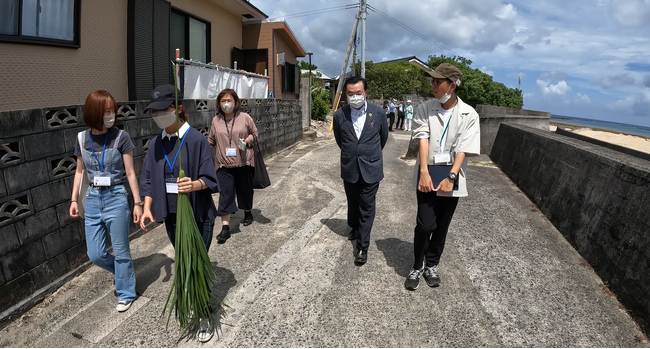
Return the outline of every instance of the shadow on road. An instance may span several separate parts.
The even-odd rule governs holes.
[[[211,287],[211,292],[216,298],[213,306],[214,312],[213,322],[215,329],[215,334],[220,338],[222,331],[222,320],[225,318],[228,305],[222,302],[228,294],[229,290],[237,284],[237,281],[232,271],[225,268],[218,267],[216,262],[212,262],[216,277],[216,282]]]
[[[347,220],[335,218],[331,218],[329,219],[321,219],[321,223],[325,225],[333,232],[341,236],[348,237],[350,230],[347,224]]]
[[[403,277],[407,277],[413,262],[413,243],[400,240],[396,238],[387,238],[389,239],[377,240],[376,242],[377,248],[383,253],[389,267],[393,268],[397,274]]]
[[[161,282],[167,282],[171,280],[172,276],[172,265],[174,261],[165,254],[158,253],[134,260],[134,265],[136,272],[136,293],[142,295],[152,283],[159,279],[161,274],[161,269],[164,267],[165,275]]]

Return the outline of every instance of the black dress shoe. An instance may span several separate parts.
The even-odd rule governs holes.
[[[253,212],[246,212],[245,210],[245,216],[242,222],[242,225],[247,226],[253,223],[254,219],[252,213]]]
[[[350,231],[350,232],[348,236],[348,240],[350,240],[352,241],[357,239],[358,237],[358,231],[354,230]]]
[[[218,245],[219,244],[224,244],[231,236],[229,226],[225,225],[222,228],[222,229],[218,236],[216,237]]]
[[[364,250],[358,250],[356,255],[355,258],[355,262],[354,260],[355,265],[360,266],[364,265],[367,261],[367,256],[368,250],[366,249]]]

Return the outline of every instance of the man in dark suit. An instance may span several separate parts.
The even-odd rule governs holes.
[[[335,112],[333,118],[333,128],[335,139],[341,151],[341,173],[348,202],[348,224],[351,229],[349,240],[356,240],[355,265],[364,265],[367,261],[367,253],[370,241],[370,235],[375,215],[375,207],[376,195],[380,182],[384,176],[382,151],[388,139],[388,125],[385,112],[382,108],[366,101],[367,93],[367,83],[365,79],[356,76],[348,79],[345,83],[344,89],[348,99],[348,104]]]

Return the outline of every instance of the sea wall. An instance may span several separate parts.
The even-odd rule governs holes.
[[[650,332],[650,233],[650,222],[647,211],[650,206],[650,165],[649,161],[578,139],[525,126],[503,123],[499,128],[490,157],[538,207],[564,236],[591,265],[597,273],[635,317],[646,332]]]

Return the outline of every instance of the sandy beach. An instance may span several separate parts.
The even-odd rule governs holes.
[[[639,136],[620,133],[612,131],[599,130],[595,130],[588,128],[556,123],[551,123],[550,130],[554,133],[558,126],[564,129],[570,131],[589,137],[614,144],[640,151],[645,152],[650,154],[650,139]]]

